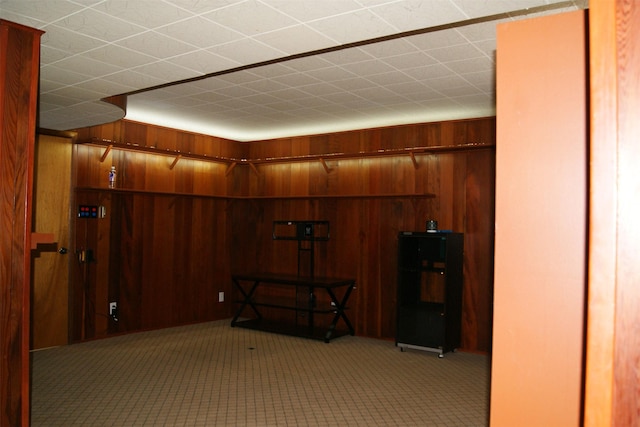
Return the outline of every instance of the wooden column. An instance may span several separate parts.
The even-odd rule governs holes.
[[[29,334],[31,227],[31,203],[38,89],[40,38],[43,32],[6,21],[0,19],[0,272],[0,426],[29,426]]]
[[[584,426],[638,426],[640,410],[640,395],[638,367],[640,363],[640,265],[637,258],[640,251],[640,229],[638,221],[640,213],[640,175],[637,170],[640,159],[640,124],[638,120],[640,109],[640,45],[636,42],[640,37],[640,5],[636,0],[590,1],[590,92],[591,112],[590,179],[589,272],[585,385],[585,403]]]
[[[586,29],[584,10],[499,24],[497,28],[497,123],[494,317],[491,386],[491,426],[579,426],[581,420],[585,291],[586,287],[587,169]]]

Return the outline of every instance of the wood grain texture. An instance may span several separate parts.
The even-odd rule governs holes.
[[[34,188],[34,230],[38,232],[53,232],[55,244],[41,248],[33,259],[32,288],[31,347],[35,349],[68,344],[68,327],[69,263],[71,255],[57,253],[58,248],[69,248],[71,242],[69,238],[69,209],[70,205],[72,140],[68,138],[45,135],[39,135],[36,144],[36,158]]]
[[[640,154],[638,147],[640,128],[638,121],[640,86],[637,77],[640,72],[640,48],[636,41],[640,35],[640,8],[637,2],[626,0],[607,2],[594,2],[589,14],[591,91],[591,143],[590,184],[591,188],[590,221],[588,322],[587,335],[584,426],[610,425],[615,426],[637,425],[640,415],[640,396],[638,370],[640,363],[639,316],[640,294],[638,287],[640,275],[637,259],[640,244],[637,220],[640,209],[638,198],[639,181],[637,167]]]
[[[0,19],[0,102],[0,332],[0,425],[29,426],[29,324],[30,320],[31,212],[39,62],[39,43],[42,32]]]
[[[468,300],[465,311],[465,348],[477,351],[489,350],[492,277],[492,258],[485,253],[492,244],[494,150],[416,155],[338,159],[277,163],[257,163],[254,168],[240,164],[227,174],[227,165],[181,159],[171,171],[169,158],[112,149],[103,165],[97,164],[105,148],[82,145],[76,147],[78,199],[108,194],[111,200],[109,268],[109,284],[97,282],[119,301],[121,318],[113,331],[123,332],[228,317],[234,310],[230,273],[258,270],[286,273],[297,272],[298,254],[296,243],[272,240],[272,225],[275,220],[330,220],[331,240],[316,244],[315,274],[355,277],[358,285],[350,301],[350,316],[359,335],[388,339],[395,337],[396,301],[397,233],[406,230],[424,230],[427,218],[438,219],[440,228],[466,232],[470,218],[475,228],[468,238]],[[238,143],[128,122],[80,130],[78,139],[114,135],[119,140],[186,151],[205,150],[220,156],[240,156],[249,159],[382,150],[424,146],[457,145],[472,142],[492,143],[495,139],[495,119],[485,119],[403,126],[263,141],[254,143]],[[106,187],[106,170],[113,163],[122,171],[121,188],[148,192],[122,193],[96,190]],[[216,303],[219,290],[231,295],[224,304]],[[308,272],[308,258],[302,259],[302,272]],[[435,193],[435,198],[405,196]],[[95,306],[104,307],[106,300]]]

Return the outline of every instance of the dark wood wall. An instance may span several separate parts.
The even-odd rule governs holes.
[[[29,342],[31,251],[40,242],[50,244],[51,240],[32,232],[32,198],[35,132],[37,117],[37,104],[41,31],[0,19],[0,105],[0,426],[29,426],[30,390]]]
[[[273,220],[330,220],[330,241],[316,243],[315,272],[323,275],[356,277],[358,287],[350,299],[350,317],[358,335],[392,340],[395,335],[396,269],[397,233],[408,230],[424,230],[426,219],[437,219],[440,227],[465,233],[465,287],[463,323],[463,348],[474,351],[489,351],[491,340],[495,150],[495,118],[402,126],[246,143],[236,142],[125,121],[78,131],[78,142],[96,138],[169,150],[172,155],[162,156],[114,148],[107,153],[104,145],[78,144],[75,152],[77,204],[105,205],[108,213],[104,220],[77,219],[77,247],[95,248],[95,263],[79,264],[75,283],[76,339],[135,330],[230,317],[234,309],[230,273],[260,269],[282,273],[296,273],[298,252],[296,242],[272,240]],[[175,164],[176,151],[220,157],[221,163],[182,158]],[[119,172],[117,190],[107,190],[107,171],[113,163]],[[106,319],[107,301],[119,301],[119,322]],[[216,302],[220,290],[228,295],[224,303]],[[462,144],[482,144],[457,149]]]

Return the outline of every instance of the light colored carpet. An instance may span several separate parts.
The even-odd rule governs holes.
[[[402,352],[391,342],[360,337],[344,336],[329,343],[231,327],[226,320],[127,335],[32,352],[32,426],[53,426],[488,426],[489,360],[487,356],[461,352],[449,353],[441,360],[435,353],[412,350]]]

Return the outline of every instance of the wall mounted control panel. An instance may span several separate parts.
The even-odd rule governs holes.
[[[98,218],[104,218],[106,215],[106,210],[104,206],[86,205],[79,205],[78,210],[78,218],[87,218],[91,219]]]

